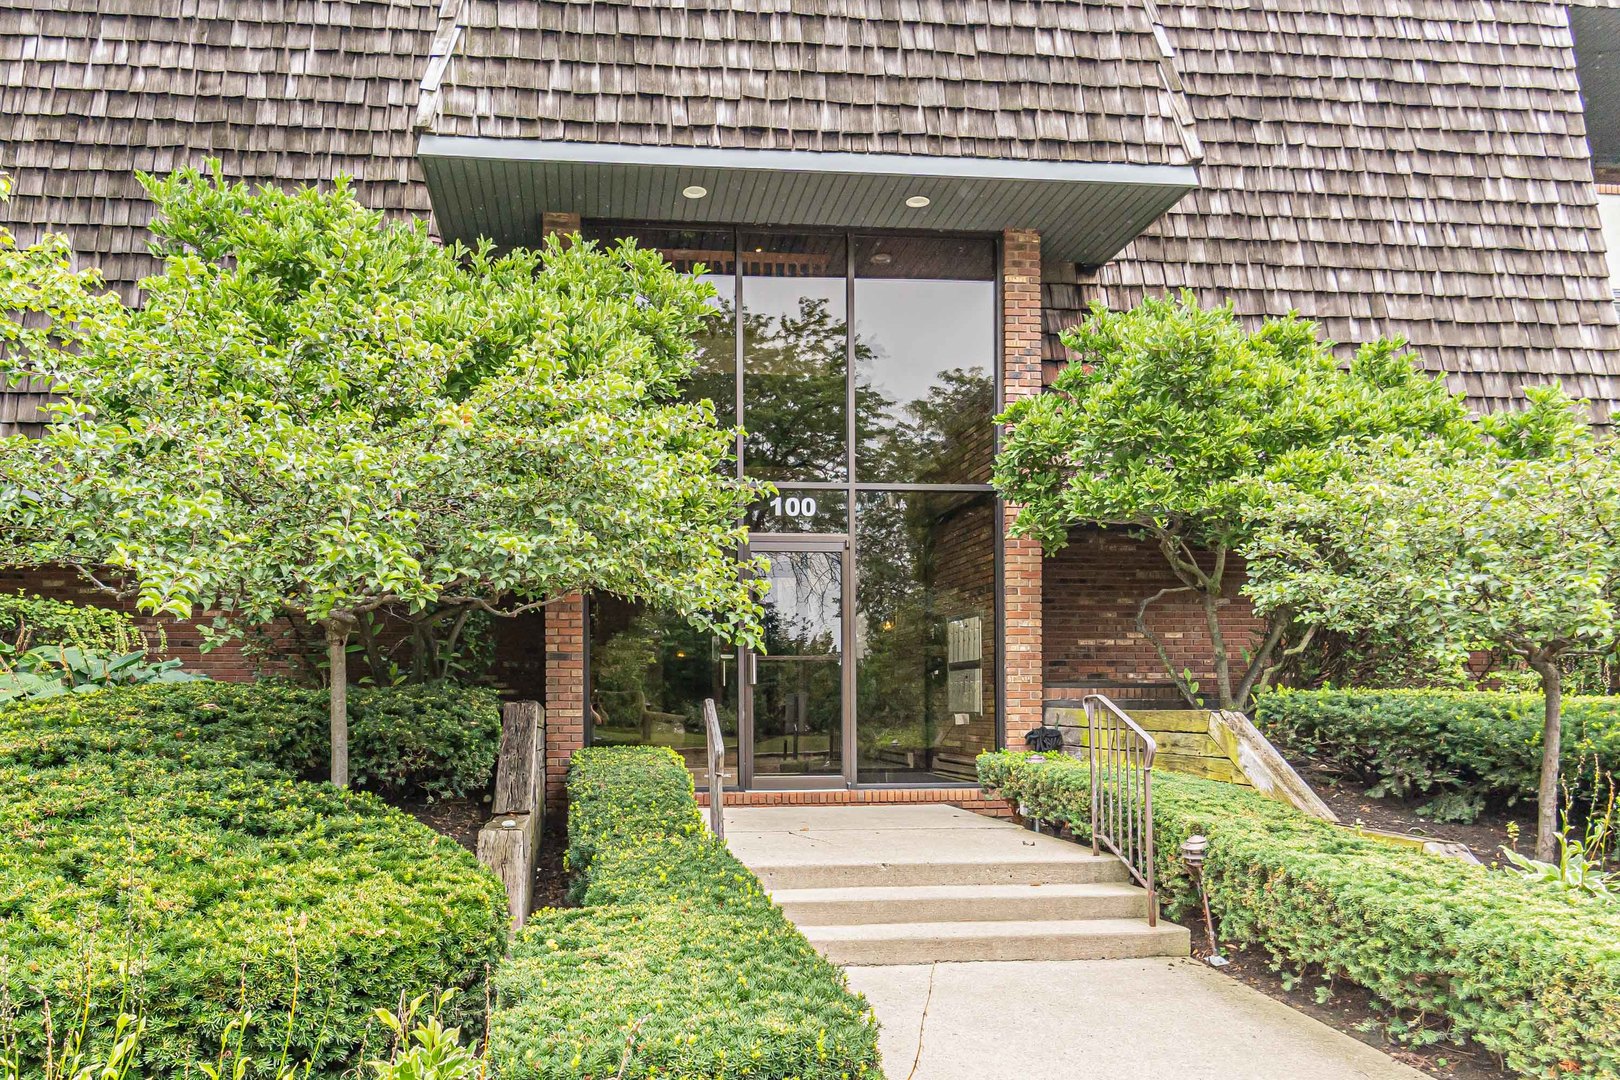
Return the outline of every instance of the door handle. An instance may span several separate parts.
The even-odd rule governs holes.
[[[747,681],[750,686],[756,685],[757,681],[757,655],[751,652],[747,654]]]

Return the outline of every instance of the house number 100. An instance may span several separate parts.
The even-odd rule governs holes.
[[[779,515],[785,514],[790,517],[801,518],[813,518],[817,512],[818,506],[815,498],[808,496],[790,496],[784,499],[778,495],[771,500],[772,514]]]

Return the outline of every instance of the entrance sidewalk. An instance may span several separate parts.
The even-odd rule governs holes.
[[[848,968],[851,985],[870,1000],[882,1025],[881,1044],[885,1075],[891,1080],[1271,1080],[1423,1080],[1425,1075],[1196,961],[1172,959],[996,962]]]
[[[1116,910],[1135,890],[1117,859],[1091,856],[1091,849],[952,807],[903,806],[739,808],[726,811],[728,842],[812,940],[834,957],[863,952],[847,970],[852,987],[868,996],[881,1023],[885,1075],[891,1080],[1421,1080],[1423,1074],[1199,962],[1126,948],[1146,930],[1145,910]],[[908,947],[909,955],[891,957],[899,948],[872,951],[870,938],[889,936]],[[965,956],[960,944],[977,933],[991,943],[976,956]],[[1175,955],[1186,955],[1186,931],[1161,921],[1160,934],[1177,934]],[[1009,955],[1009,934],[1020,937],[1018,955]],[[905,933],[905,919],[930,933]]]

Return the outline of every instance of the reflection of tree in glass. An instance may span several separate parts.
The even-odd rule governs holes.
[[[735,374],[736,352],[734,304],[729,300],[717,296],[712,301],[714,313],[705,324],[705,330],[695,338],[697,363],[683,390],[683,396],[690,400],[710,400],[721,423],[735,424]]]
[[[623,628],[592,647],[591,660],[593,722],[600,737],[613,741],[636,741],[680,746],[702,737],[700,705],[705,698],[715,697],[723,730],[735,733],[735,708],[726,689],[718,686],[716,644],[712,636],[692,627],[682,618],[668,613],[640,612]]]
[[[988,483],[994,447],[991,419],[995,405],[993,379],[982,367],[952,368],[940,372],[926,396],[906,403],[897,410],[885,400],[880,411],[861,414],[858,429],[862,434],[857,463],[860,479],[928,483]],[[874,368],[870,360],[858,358],[858,384],[883,400],[878,391],[869,386]]]
[[[893,494],[862,502],[860,517],[860,567],[857,605],[865,650],[857,671],[863,758],[882,750],[925,749],[932,744],[940,711],[944,672],[944,646],[931,583],[934,577],[934,534],[937,503],[926,497]]]
[[[947,744],[955,730],[947,714],[947,620],[974,615],[987,619],[993,614],[993,534],[988,497],[972,493],[912,492],[862,496],[859,519],[860,572],[857,589],[857,616],[864,648],[857,671],[862,768],[905,767],[936,769],[931,752]]]
[[[757,532],[843,533],[847,527],[847,497],[843,491],[822,489],[803,490],[786,487],[775,497],[758,500],[747,509],[744,524],[750,531]],[[805,505],[812,501],[815,507],[813,514]],[[795,498],[799,509],[794,511]]]
[[[747,313],[744,318],[745,458],[750,474],[775,479],[834,480],[846,477],[845,378],[847,323],[832,313],[826,298],[802,297],[795,314]],[[864,417],[880,415],[889,403],[875,388],[856,388],[857,415]],[[863,355],[857,346],[857,361]]]
[[[847,325],[823,298],[803,297],[795,314],[747,313],[744,320],[746,460],[750,474],[778,480],[836,480],[845,477],[845,356]],[[993,453],[994,379],[979,366],[942,371],[925,397],[898,406],[875,385],[872,375],[880,358],[870,344],[857,339],[856,429],[866,434],[859,452],[858,479],[948,483],[987,482]],[[692,399],[710,399],[722,420],[733,422],[735,403],[735,304],[721,297],[707,331],[698,340],[700,360],[685,393]]]
[[[817,655],[838,652],[841,647],[838,618],[842,602],[842,578],[839,556],[826,552],[773,552],[768,555],[771,564],[764,624],[767,655]]]

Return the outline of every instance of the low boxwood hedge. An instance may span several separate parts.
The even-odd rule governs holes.
[[[481,793],[491,784],[500,738],[500,705],[493,690],[442,684],[378,688],[352,688],[349,693],[350,773],[353,786],[388,794],[463,795]],[[245,683],[204,682],[154,687],[96,705],[122,718],[116,726],[119,738],[138,741],[156,736],[168,740],[182,757],[202,746],[227,747],[301,778],[319,779],[327,775],[330,744],[327,691],[273,682]],[[76,713],[86,705],[82,697],[64,697],[36,703],[21,703],[0,707],[10,710],[27,709],[48,725],[51,715]]]
[[[768,900],[755,877],[703,828],[687,769],[668,748],[592,748],[575,754],[569,777],[569,861],[582,909],[539,911],[524,928],[496,978],[497,1006],[491,1023],[491,1061],[502,1080],[572,1080],[618,1076],[774,1080],[880,1078],[876,1022],[863,998],[849,991],[843,973],[820,956]]]
[[[1307,968],[1363,986],[1386,1006],[1492,1049],[1520,1076],[1610,1078],[1620,1075],[1620,906],[1576,897],[1554,886],[1531,885],[1500,871],[1380,844],[1229,784],[1155,772],[1154,808],[1159,880],[1171,915],[1196,918],[1195,895],[1177,853],[1185,837],[1201,832],[1210,842],[1205,878],[1223,942],[1263,948],[1279,965],[1302,974]],[[1065,822],[1083,836],[1089,835],[1089,772],[1084,762],[1057,756],[1036,763],[1021,753],[997,753],[979,758],[979,781],[1042,819]]]
[[[54,1001],[58,1029],[89,992],[93,1025],[108,1026],[121,1006],[143,1015],[142,1076],[197,1075],[193,1062],[214,1060],[225,1025],[248,1009],[256,1016],[242,1047],[263,1068],[282,1058],[313,1063],[315,1076],[332,1076],[360,1065],[374,1008],[397,1005],[400,993],[479,984],[504,950],[507,922],[503,889],[463,848],[370,796],[293,779],[283,763],[264,760],[251,687],[200,686],[109,691],[0,711],[0,949],[0,973],[25,1058],[42,1051],[42,998]]]
[[[1439,817],[1467,820],[1484,805],[1534,801],[1540,772],[1543,698],[1538,694],[1417,690],[1281,690],[1259,698],[1255,720],[1264,733],[1289,751],[1331,761],[1376,785],[1373,794],[1444,799],[1433,806]],[[1563,760],[1566,780],[1585,796],[1594,772],[1620,771],[1620,697],[1570,697],[1563,700]]]

